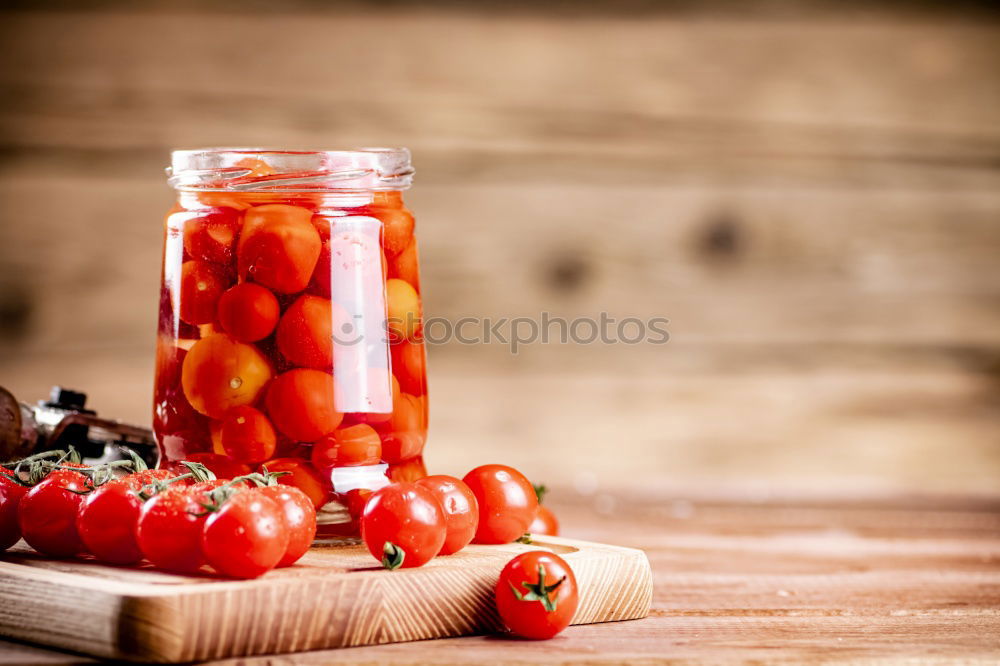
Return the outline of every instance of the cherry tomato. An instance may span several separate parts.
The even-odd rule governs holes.
[[[391,258],[403,251],[409,243],[412,237],[415,224],[413,215],[406,208],[380,208],[374,211],[376,216],[383,222],[383,246],[386,256]]]
[[[280,293],[290,294],[302,291],[309,283],[320,253],[322,243],[318,232],[311,222],[312,212],[302,207],[279,204],[269,204],[251,208],[244,213],[245,219],[237,250],[239,275],[243,278],[249,278]]]
[[[406,248],[399,253],[391,262],[388,262],[388,277],[401,279],[409,283],[419,290],[419,278],[418,259],[416,243],[416,239],[412,238]]]
[[[219,299],[217,317],[221,327],[235,339],[241,342],[255,342],[269,336],[279,321],[280,311],[278,300],[270,290],[257,284],[246,282],[232,287],[223,293]]]
[[[267,416],[255,408],[245,405],[230,409],[222,420],[221,441],[225,454],[239,462],[254,464],[273,457],[276,446],[276,437],[275,432]]]
[[[203,505],[210,501],[205,489],[197,484],[190,487],[171,487],[145,502],[141,508],[136,530],[136,541],[144,557],[157,567],[184,573],[192,573],[201,568],[205,561],[201,546],[202,529],[208,514]]]
[[[183,322],[194,325],[208,324],[215,320],[219,299],[228,286],[229,281],[223,268],[217,265],[195,260],[184,262],[181,268],[181,277],[179,315]]]
[[[558,536],[559,532],[559,523],[554,513],[547,507],[541,504],[537,506],[536,515],[526,531],[533,535],[541,535]]]
[[[366,488],[357,488],[349,491],[340,498],[346,506],[353,521],[357,521],[363,513],[364,508],[374,491]]]
[[[422,328],[420,296],[409,282],[396,278],[386,280],[387,325],[392,342],[415,339]]]
[[[208,213],[189,219],[184,223],[183,242],[186,252],[194,259],[220,264],[229,264],[233,258],[235,241],[240,229],[239,211],[231,208],[219,208]]]
[[[33,548],[40,553],[54,557],[66,557],[75,555],[85,550],[76,527],[76,515],[85,496],[75,491],[88,491],[88,481],[83,474],[70,470],[55,470],[22,497],[19,506],[18,519],[23,538]]]
[[[478,502],[480,516],[474,542],[488,544],[510,543],[523,535],[534,518],[537,505],[537,498],[534,488],[524,475],[509,466],[495,464],[479,466],[469,472],[463,479],[473,492]]]
[[[135,531],[143,501],[135,493],[145,484],[133,475],[125,478],[108,482],[86,496],[76,517],[76,528],[86,549],[101,561],[117,564],[129,564],[139,561],[142,556],[135,538]]]
[[[423,458],[418,456],[401,463],[393,463],[388,465],[387,476],[392,482],[413,482],[428,476],[425,464]]]
[[[16,543],[21,537],[21,532],[18,520],[18,511],[21,499],[27,494],[29,488],[20,484],[13,480],[13,473],[5,469],[0,469],[0,551],[4,551]]]
[[[238,342],[226,334],[213,334],[196,342],[184,358],[182,370],[182,384],[184,393],[193,408],[200,413],[213,418],[221,418],[229,408],[253,403],[272,376],[271,366],[262,354],[253,346]]]
[[[395,374],[398,378],[401,389],[407,393],[417,396],[425,395],[426,389],[425,349],[422,342],[401,341],[391,345],[392,366]]]
[[[141,488],[148,484],[169,479],[177,476],[167,469],[147,469],[130,475],[125,478],[135,485],[136,488]],[[179,484],[184,484],[187,480],[175,482]]]
[[[293,486],[285,485],[275,485],[261,488],[257,491],[275,501],[282,508],[284,523],[289,539],[285,552],[277,566],[284,567],[292,565],[306,553],[312,544],[317,529],[316,512],[314,504],[305,493]]]
[[[386,486],[374,492],[366,504],[361,520],[361,536],[371,554],[387,568],[405,568],[422,566],[440,552],[447,535],[443,510],[435,495],[431,490],[413,483],[400,483]]]
[[[267,411],[274,425],[284,434],[296,441],[314,441],[331,432],[341,423],[343,415],[334,408],[334,377],[328,373],[313,369],[294,369],[275,378],[268,389],[265,400]]]
[[[219,573],[236,578],[255,578],[274,568],[284,556],[289,542],[288,532],[285,526],[283,509],[271,498],[255,489],[240,490],[224,501],[219,509],[211,512],[205,521],[201,537],[201,549],[208,564]]]
[[[340,428],[318,440],[313,444],[311,457],[313,465],[319,469],[377,464],[381,462],[382,446],[378,433],[371,426],[362,423]]]
[[[457,478],[445,475],[432,475],[416,481],[417,485],[425,487],[435,494],[443,509],[445,518],[447,535],[440,552],[441,555],[448,555],[459,551],[470,543],[478,525],[479,513],[477,501],[470,488],[463,482]]]
[[[327,501],[328,493],[324,485],[323,479],[313,466],[307,461],[295,458],[276,458],[262,464],[260,468],[266,468],[268,472],[289,472],[289,474],[282,475],[277,480],[279,484],[291,486],[299,489],[306,495],[317,509],[323,506]]]
[[[375,425],[382,436],[382,458],[389,463],[399,463],[414,457],[422,452],[426,436],[426,422],[423,404],[420,399],[405,393],[401,393],[389,421]]]
[[[528,639],[549,639],[570,625],[578,605],[578,590],[575,577],[569,565],[559,556],[547,551],[536,550],[520,554],[508,562],[500,574],[495,590],[497,608],[502,621],[513,634]]]
[[[190,462],[196,462],[202,464],[220,479],[231,479],[251,473],[250,467],[227,456],[214,453],[196,453],[187,455],[186,459]],[[179,475],[186,473],[187,469],[182,466],[173,468]]]
[[[333,367],[333,342],[335,334],[340,334],[345,323],[349,323],[349,317],[342,307],[318,296],[303,294],[286,311],[278,324],[276,340],[279,351],[289,361],[297,366],[330,371]]]

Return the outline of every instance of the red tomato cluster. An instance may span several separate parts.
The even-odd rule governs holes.
[[[413,218],[396,192],[375,193],[367,203],[350,207],[327,205],[319,194],[246,192],[201,192],[184,196],[167,217],[154,405],[154,429],[166,460],[197,460],[227,478],[278,465],[291,473],[280,481],[300,488],[319,507],[334,499],[349,508],[358,501],[333,485],[333,469],[387,463],[389,479],[418,476],[427,428],[426,370],[420,318],[422,309]],[[383,351],[334,345],[336,340],[349,340],[359,317],[348,312],[378,312],[381,307],[386,321],[377,322],[385,339]],[[274,173],[266,162],[254,159],[243,164],[253,176]],[[386,477],[379,471],[369,487],[383,486]]]
[[[545,491],[544,486],[533,486],[523,474],[508,465],[489,464],[472,469],[462,480],[446,475],[424,476],[415,480],[399,480],[377,491],[356,494],[350,510],[359,513],[362,539],[373,556],[389,568],[421,566],[436,556],[454,554],[470,543],[502,544],[524,539],[532,534],[556,535],[559,529],[553,513],[539,503]],[[357,439],[347,443],[361,451],[364,447]]]
[[[220,574],[240,578],[254,578],[274,568],[294,564],[309,548],[317,531],[314,501],[298,488],[273,483],[273,478],[259,474],[231,479],[217,479],[203,466],[187,463],[180,475],[168,469],[147,470],[140,464],[122,477],[113,476],[110,465],[90,467],[51,458],[49,454],[0,467],[0,547],[7,549],[22,537],[37,552],[53,557],[70,557],[87,554],[103,562],[121,565],[133,564],[145,560],[162,569],[191,574],[207,564]]]
[[[505,465],[483,465],[469,472],[463,480],[443,475],[428,476],[413,482],[394,483],[366,496],[361,522],[362,538],[370,553],[388,569],[420,567],[439,555],[449,555],[459,551],[470,543],[501,544],[519,540],[530,542],[530,533],[537,525],[539,534],[555,534],[558,529],[554,514],[539,504],[545,487],[533,487],[519,471]],[[570,624],[579,602],[575,578],[568,564],[558,556],[547,551],[530,551],[516,556],[501,572],[495,591],[498,612],[508,630],[519,636],[537,639],[551,638]]]

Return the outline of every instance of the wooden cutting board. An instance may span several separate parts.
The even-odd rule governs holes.
[[[572,566],[580,588],[580,604],[573,623],[580,624],[641,618],[647,615],[653,594],[649,559],[639,550],[553,537],[541,537],[533,545],[511,544],[497,546],[471,545],[456,555],[436,558],[420,569],[382,570],[361,545],[314,547],[297,565],[248,581],[168,574],[148,567],[112,567],[85,560],[50,560],[36,555],[22,542],[0,557],[0,635],[108,658],[148,661],[183,662],[226,657],[408,641],[499,631],[500,625],[493,602],[493,588],[503,564],[520,552],[542,548],[558,553]]]

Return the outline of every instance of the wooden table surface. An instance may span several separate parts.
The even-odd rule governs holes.
[[[549,642],[529,642],[486,636],[213,662],[219,664],[355,663],[404,664],[433,663],[640,663],[653,661],[774,662],[826,661],[864,663],[887,660],[914,663],[995,663],[1000,660],[1000,496],[880,496],[845,498],[732,494],[662,490],[641,495],[597,492],[585,495],[569,490],[554,493],[553,505],[563,520],[564,534],[646,549],[654,570],[654,605],[649,619],[571,628]],[[26,645],[0,642],[0,664],[44,663],[53,664],[93,663],[90,659]]]

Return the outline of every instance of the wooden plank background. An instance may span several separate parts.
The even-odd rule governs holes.
[[[295,3],[281,11],[199,3],[132,5],[110,1],[81,10],[60,3],[19,5],[0,17],[0,382],[25,399],[39,398],[55,381],[89,390],[94,406],[110,415],[148,422],[162,212],[171,200],[162,172],[170,148],[209,145],[345,146],[408,145],[419,173],[408,199],[418,215],[427,314],[435,316],[629,316],[670,318],[667,345],[534,345],[513,356],[501,344],[431,348],[431,467],[454,473],[490,458],[522,465],[534,476],[581,487],[621,483],[991,490],[1000,480],[1000,24],[986,6],[783,4],[640,5],[640,11],[482,7]]]

